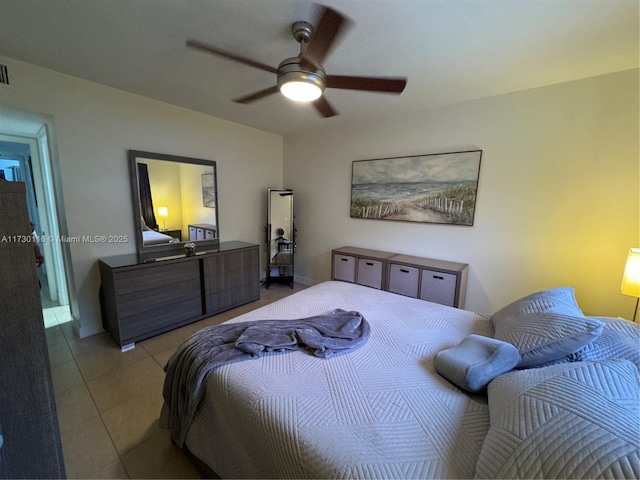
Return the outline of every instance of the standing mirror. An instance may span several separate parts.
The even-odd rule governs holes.
[[[155,255],[185,253],[185,243],[195,243],[195,252],[212,250],[219,246],[219,241],[216,162],[208,160],[162,154],[142,151],[129,150],[129,160],[135,230],[138,253],[148,258]]]
[[[266,236],[267,259],[266,272],[266,288],[269,288],[270,283],[289,283],[292,289],[294,285],[294,265],[295,235],[293,201],[293,191],[289,189],[268,189],[268,206]]]

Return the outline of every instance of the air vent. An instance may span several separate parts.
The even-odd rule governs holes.
[[[8,69],[6,65],[4,65],[0,64],[0,84],[10,85],[9,84],[9,80]]]

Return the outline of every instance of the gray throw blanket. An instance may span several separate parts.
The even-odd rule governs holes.
[[[169,359],[165,367],[166,376],[163,391],[164,403],[160,419],[160,427],[170,429],[172,440],[182,448],[188,430],[204,392],[205,381],[210,371],[218,366],[258,357],[264,352],[271,352],[310,349],[315,356],[325,358],[337,353],[350,351],[364,344],[370,333],[370,325],[359,312],[337,309],[325,314],[306,318],[289,320],[265,320],[217,325],[202,329],[185,341]]]

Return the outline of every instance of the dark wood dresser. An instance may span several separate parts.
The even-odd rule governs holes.
[[[136,254],[113,256],[100,259],[99,264],[101,279],[100,297],[103,326],[123,350],[133,348],[136,342],[188,324],[260,298],[259,261],[259,245],[238,241],[220,242],[218,248],[191,256],[179,255],[143,260]]]

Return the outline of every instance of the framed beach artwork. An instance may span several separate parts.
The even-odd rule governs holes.
[[[206,207],[215,208],[216,204],[215,176],[214,173],[209,173],[205,174],[202,174],[202,182],[203,202],[203,206]]]
[[[482,150],[353,161],[352,166],[351,217],[356,218],[390,220],[454,225],[472,226],[474,222],[478,183]]]

